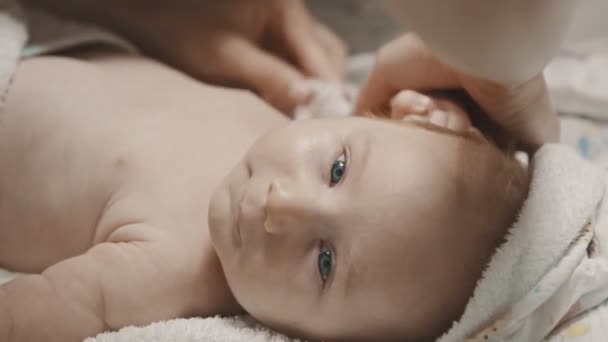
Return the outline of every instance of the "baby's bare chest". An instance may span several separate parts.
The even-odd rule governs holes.
[[[175,222],[175,226],[187,225],[193,221],[206,223],[207,202],[214,189],[259,135],[283,121],[269,108],[239,94],[219,91],[173,74],[154,65],[143,65],[146,79],[137,81],[137,69],[132,76],[114,72],[111,64],[107,73],[100,75],[84,66],[64,61],[51,61],[55,66],[32,64],[21,69],[11,90],[0,130],[0,227],[18,227],[21,237],[35,245],[64,245],[62,257],[76,254],[105,239],[113,230],[125,222],[164,217]],[[61,89],[50,87],[49,79],[56,79],[60,71],[67,76]],[[156,82],[149,82],[154,73],[158,73]],[[98,83],[92,84],[90,78],[96,78]],[[126,68],[120,62],[115,68]],[[175,93],[169,97],[167,89]]]

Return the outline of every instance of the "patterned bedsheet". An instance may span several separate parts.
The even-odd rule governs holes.
[[[606,121],[568,115],[562,115],[561,122],[561,140],[562,142],[575,148],[581,155],[599,165],[608,166],[608,120]]]

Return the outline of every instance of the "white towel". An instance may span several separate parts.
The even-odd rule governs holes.
[[[319,118],[342,117],[350,116],[354,108],[355,90],[355,86],[348,84],[341,84],[325,81],[313,79],[309,79],[302,82],[299,86],[303,87],[312,93],[308,102],[295,108],[294,113],[294,120],[300,120]]]
[[[85,342],[165,342],[169,341],[176,342],[291,342],[300,341],[290,339],[254,323],[248,317],[238,317],[226,318],[213,317],[209,318],[178,319],[154,323],[145,327],[126,327],[117,332],[100,334],[95,338],[86,339]]]
[[[0,114],[4,105],[5,97],[13,77],[13,75],[28,37],[26,27],[24,23],[24,16],[22,10],[14,0],[0,0],[0,40],[1,44],[0,49]]]
[[[576,314],[595,306],[608,297],[608,255],[601,255],[593,259],[586,255],[592,240],[603,245],[601,249],[608,247],[608,241],[605,237],[608,227],[606,220],[608,216],[607,202],[602,202],[606,187],[606,176],[604,170],[587,162],[567,146],[559,145],[546,145],[537,153],[532,162],[533,176],[529,194],[517,221],[510,230],[505,243],[496,252],[479,282],[461,318],[439,341],[444,342],[483,341],[518,341],[534,342],[543,340],[569,314],[569,310],[575,307]]]

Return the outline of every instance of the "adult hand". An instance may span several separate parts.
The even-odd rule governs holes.
[[[364,86],[357,101],[356,112],[361,113],[372,111],[388,111],[389,101],[404,88],[423,92],[428,91],[450,89],[464,89],[470,96],[492,120],[506,130],[522,149],[532,152],[546,142],[555,142],[559,140],[559,121],[550,101],[543,75],[538,75],[523,84],[515,85],[501,84],[463,73],[439,60],[420,38],[413,34],[407,34],[382,47],[377,57],[376,64]]]
[[[124,10],[116,11],[111,21],[124,34],[147,52],[202,80],[224,85],[242,87],[253,90],[279,109],[286,111],[307,100],[308,94],[306,88],[298,89],[298,81],[308,77],[337,81],[341,79],[347,55],[346,46],[338,37],[311,15],[302,0],[252,0],[195,1],[183,0],[166,2],[158,0],[146,2],[145,7],[138,1],[130,0],[118,4]]]
[[[22,0],[25,5],[39,8],[70,18],[95,23],[118,32],[133,42],[146,53],[158,58],[202,80],[229,86],[245,87],[255,91],[279,109],[290,110],[296,105],[307,100],[310,89],[303,87],[295,87],[303,78],[314,78],[339,82],[345,67],[347,52],[345,44],[332,32],[311,15],[302,0],[177,0],[173,1],[153,0],[117,0],[95,1],[67,0]]]

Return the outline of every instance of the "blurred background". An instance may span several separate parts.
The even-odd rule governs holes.
[[[383,6],[383,1],[357,0],[307,0],[307,4],[319,19],[330,27],[338,34],[349,44],[350,52],[355,53],[374,51],[384,43],[395,37],[405,29],[401,25],[386,12]]]
[[[581,154],[590,159],[608,165],[608,0],[570,0],[579,3],[569,31],[565,38],[562,49],[545,70],[545,74],[553,102],[562,119],[562,142],[576,147]],[[386,42],[406,31],[406,27],[390,15],[385,9],[382,0],[306,0],[307,4],[319,19],[329,26],[345,40],[349,46],[351,54],[366,53],[357,57],[359,63],[351,63],[350,70],[356,64],[356,73],[349,73],[349,79],[361,83],[373,63],[373,53]]]
[[[384,8],[383,1],[373,0],[306,0],[307,4],[318,17],[335,31],[348,43],[352,53],[367,52],[375,50],[385,42],[396,36],[401,32],[405,31],[405,27],[390,16]],[[574,45],[582,41],[599,37],[608,38],[608,0],[570,0],[579,2],[579,7],[574,19],[574,23],[565,41],[566,46]]]

